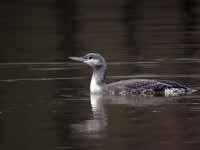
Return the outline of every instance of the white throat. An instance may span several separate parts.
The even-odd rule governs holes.
[[[103,91],[103,82],[102,84],[100,80],[99,82],[99,79],[97,75],[98,74],[93,73],[90,85],[90,92],[93,93],[102,93]]]

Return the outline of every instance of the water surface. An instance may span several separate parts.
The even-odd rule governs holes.
[[[0,113],[2,134],[1,135],[1,146],[5,149],[11,149],[17,147],[24,149],[131,149],[134,147],[137,149],[145,149],[149,148],[160,149],[186,149],[198,147],[200,134],[199,125],[199,115],[200,102],[198,93],[191,95],[179,97],[144,97],[140,96],[128,97],[103,97],[89,94],[90,69],[87,67],[78,63],[62,62],[57,62],[43,63],[40,62],[36,63],[15,63],[10,64],[0,63],[2,73],[0,82],[1,96],[1,102]],[[185,68],[190,64],[198,65],[199,60],[181,60],[174,59],[169,62],[162,62],[155,60],[139,62],[109,62],[109,69],[108,80],[113,81],[131,78],[144,78],[167,79],[178,81],[187,85],[198,89],[200,77],[199,74],[166,73],[164,69],[162,74],[146,73],[150,70],[158,68],[162,65],[162,68],[168,68],[171,66],[179,65]],[[128,72],[132,69],[137,71],[137,68],[142,68],[139,72],[131,74]]]

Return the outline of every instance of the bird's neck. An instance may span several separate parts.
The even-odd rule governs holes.
[[[94,69],[93,68],[92,80],[91,78],[90,88],[90,92],[93,93],[103,93],[105,84],[105,82],[106,68],[104,67],[100,67],[102,68]]]

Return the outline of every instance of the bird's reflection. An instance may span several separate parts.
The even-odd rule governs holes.
[[[86,128],[86,131],[92,133],[98,133],[104,130],[107,124],[107,121],[105,112],[104,108],[103,97],[100,95],[91,94],[90,97],[91,106],[92,110],[93,116],[90,120],[87,120],[85,124]]]
[[[104,132],[103,132],[107,125],[107,116],[104,107],[104,101],[103,96],[99,95],[92,94],[91,93],[90,98],[92,117],[90,119],[78,124],[72,126],[80,133],[82,133],[86,136],[95,138],[99,138],[103,136],[104,134]]]
[[[157,106],[158,106],[173,102],[174,102],[175,98],[169,97],[168,98],[164,97],[143,97],[139,96],[131,97],[108,97],[100,95],[91,94],[90,97],[91,111],[92,115],[89,119],[84,121],[77,124],[73,124],[73,127],[78,133],[91,138],[99,138],[103,137],[106,133],[105,131],[108,124],[107,113],[106,108],[110,108],[105,106],[110,105],[111,108],[114,105],[120,107],[124,105],[126,105],[130,106],[134,108],[138,107],[142,108],[141,107],[145,108],[149,106],[155,106],[155,110]],[[111,116],[109,115],[109,117],[113,117]],[[118,117],[118,114],[114,114],[117,115]]]
[[[104,118],[105,117],[104,106],[103,107],[104,103],[104,100],[102,95],[95,94],[91,94],[90,96],[90,100],[93,114],[94,119],[95,118],[100,118],[98,117],[102,118],[102,117]]]

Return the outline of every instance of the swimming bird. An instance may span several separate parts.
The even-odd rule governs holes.
[[[106,80],[106,75],[107,65],[106,61],[103,56],[97,53],[89,53],[82,57],[68,57],[72,60],[79,61],[84,63],[90,66],[93,70],[93,72],[90,84],[90,93],[94,94],[105,94],[123,96],[140,95],[144,95],[165,96],[173,96],[182,95],[194,92],[195,90],[185,86],[173,81],[162,80],[144,79],[132,79],[119,81],[107,84],[105,80]]]

